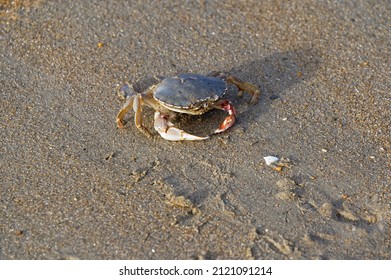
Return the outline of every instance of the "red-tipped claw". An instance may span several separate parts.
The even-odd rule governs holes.
[[[220,125],[219,128],[214,131],[214,134],[223,132],[224,131],[231,127],[234,123],[235,122],[237,113],[231,102],[228,100],[218,100],[214,105],[215,108],[220,109],[225,111],[229,114]]]
[[[231,127],[234,123],[236,119],[235,115],[230,115],[232,116],[227,116],[224,121],[220,124],[219,128],[214,131],[214,134],[216,134],[224,131]]]

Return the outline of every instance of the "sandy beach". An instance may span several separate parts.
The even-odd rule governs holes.
[[[391,11],[389,1],[254,1],[30,1],[0,1],[0,179],[0,259],[391,259],[390,134],[391,84],[390,37]],[[234,85],[228,88],[227,97],[238,110],[237,121],[232,128],[205,141],[185,142],[167,142],[155,132],[149,139],[134,126],[132,111],[125,117],[126,127],[117,130],[115,118],[123,103],[116,93],[119,86],[130,82],[139,93],[155,83],[154,75],[174,76],[181,73],[205,74],[213,70],[228,72],[259,87],[262,94],[257,104],[250,106],[248,93],[238,98]],[[197,135],[209,135],[225,117],[224,111],[213,110],[199,116],[182,115],[175,119],[176,126]],[[145,125],[153,131],[153,109],[144,106]],[[269,155],[279,158],[279,166],[268,166],[263,159]]]

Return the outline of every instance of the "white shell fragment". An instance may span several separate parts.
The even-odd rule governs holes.
[[[267,157],[263,157],[267,165],[270,165],[279,161],[279,158],[278,157],[270,156],[265,156]]]

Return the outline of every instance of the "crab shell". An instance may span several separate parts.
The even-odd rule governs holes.
[[[158,102],[171,111],[195,115],[200,115],[213,108],[213,104],[218,100],[224,96],[227,91],[227,83],[222,79],[214,77],[210,77],[197,74],[181,74],[176,77],[168,77],[164,78],[154,91],[153,96]]]

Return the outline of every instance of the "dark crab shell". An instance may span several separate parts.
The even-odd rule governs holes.
[[[199,108],[203,108],[208,109],[205,107],[221,98],[227,92],[227,83],[222,79],[214,77],[210,77],[197,74],[181,74],[176,77],[167,77],[163,79],[154,92],[154,98],[168,108],[172,110],[178,109],[178,111],[191,110],[196,110]]]

